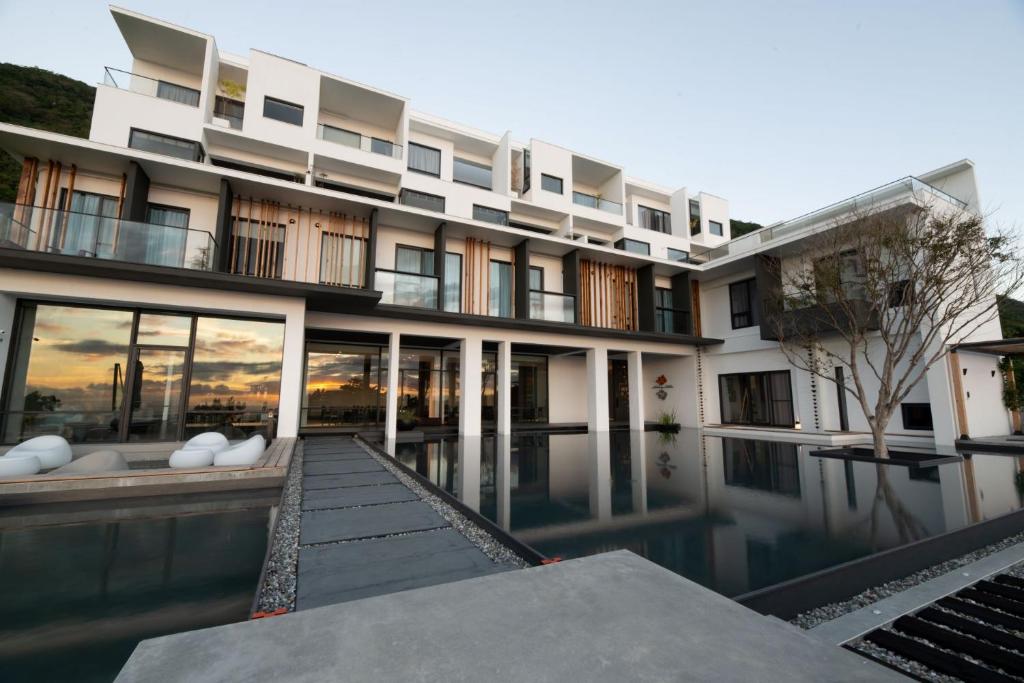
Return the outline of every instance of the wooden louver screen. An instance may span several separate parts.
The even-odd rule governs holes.
[[[638,307],[636,269],[582,260],[580,264],[580,323],[584,325],[624,330],[636,330],[638,326]]]
[[[231,272],[265,278],[281,278],[283,272],[286,229],[282,221],[288,218],[282,215],[280,203],[263,200],[257,202],[251,198],[245,201],[239,195],[235,200],[235,210],[232,219],[231,258]]]
[[[363,287],[365,275],[365,252],[369,234],[369,227],[367,219],[351,217],[341,214],[311,214],[311,221],[316,227],[318,237],[309,248],[318,252],[316,260],[319,264],[319,283],[347,287]]]
[[[490,243],[481,241],[474,238],[466,238],[465,242],[463,302],[462,307],[463,312],[468,314],[489,315],[490,281]]]

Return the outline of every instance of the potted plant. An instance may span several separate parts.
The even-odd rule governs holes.
[[[663,433],[675,434],[679,432],[681,427],[677,421],[675,412],[674,410],[670,412],[663,412],[659,415],[658,420],[655,426],[656,430]]]

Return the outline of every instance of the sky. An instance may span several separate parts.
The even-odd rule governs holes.
[[[691,2],[515,0],[511,2],[331,1],[123,0],[127,8],[214,35],[221,50],[243,55],[254,47],[405,96],[414,109],[522,141],[537,138],[625,167],[627,175],[672,188],[686,187],[728,198],[733,218],[766,224],[791,218],[890,181],[966,158],[975,161],[982,207],[997,225],[1024,228],[1024,0],[749,2]],[[104,65],[129,70],[132,59],[104,3],[91,0],[0,0],[0,24],[6,29],[0,60],[42,67],[92,83],[101,82]]]

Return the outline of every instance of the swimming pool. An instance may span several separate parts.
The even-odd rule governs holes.
[[[655,432],[615,431],[602,434],[522,433],[509,436],[453,437],[394,445],[396,458],[544,555],[565,559],[625,548],[726,595],[735,596],[1023,508],[1024,462],[1013,456],[976,454],[969,459],[928,468],[913,468],[810,456],[820,446],[727,437],[700,436],[696,430],[684,430],[674,437]]]

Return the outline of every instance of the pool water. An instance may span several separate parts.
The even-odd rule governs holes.
[[[247,619],[263,562],[268,534],[269,508],[265,499],[205,499],[124,507],[71,506],[24,507],[0,517],[0,641],[0,680],[10,681],[112,681],[141,639]]]
[[[695,429],[671,436],[653,432],[613,431],[605,434],[523,433],[507,436],[462,437],[393,445],[395,457],[546,556],[565,559],[625,548],[725,595],[734,596],[1020,509],[1024,504],[1022,490],[1024,462],[1015,456],[974,454],[971,458],[926,469],[810,456],[819,446],[747,439],[700,436]]]

